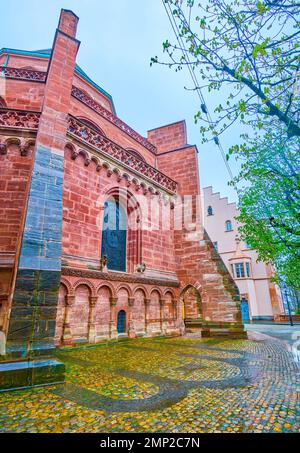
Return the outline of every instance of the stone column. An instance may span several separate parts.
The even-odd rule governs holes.
[[[116,306],[118,299],[116,298],[110,298],[110,325],[109,332],[110,338],[117,338],[118,336],[117,328],[116,323]]]
[[[89,300],[89,310],[88,329],[88,342],[91,343],[95,343],[96,337],[96,332],[94,318],[94,309],[98,299],[98,296],[91,296]]]
[[[172,299],[173,313],[173,324],[175,328],[177,327],[178,315],[177,305],[177,301],[176,299]]]
[[[0,294],[0,330],[4,332],[6,332],[7,315],[8,307],[8,295],[4,294]]]
[[[183,334],[185,333],[185,324],[184,320],[185,312],[185,306],[183,298],[181,297],[178,302],[177,307],[177,318],[178,316],[177,323],[179,330],[180,328],[180,333]]]
[[[136,336],[134,329],[134,327],[132,317],[135,298],[129,298],[128,301],[129,310],[128,311],[129,318],[128,327],[129,325],[128,332],[128,336],[131,338],[135,338]]]
[[[146,299],[144,299],[145,309],[145,334],[149,333],[148,326],[148,317],[149,307],[151,300],[151,299],[144,298]]]
[[[71,308],[74,303],[75,299],[75,295],[66,295],[65,300],[65,309],[63,326],[62,331],[62,335],[61,340],[64,345],[69,345],[73,344],[73,340],[71,332],[70,323],[70,318]]]
[[[162,335],[165,335],[166,333],[166,324],[164,320],[164,311],[165,301],[164,299],[160,299],[159,304],[160,302],[160,330]]]

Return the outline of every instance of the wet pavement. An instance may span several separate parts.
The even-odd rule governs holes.
[[[67,365],[66,384],[5,393],[0,393],[0,432],[213,432],[299,432],[299,393],[299,369],[292,354],[282,342],[268,337],[258,340],[206,340],[176,337],[128,340],[116,343],[61,350],[58,357]]]
[[[252,324],[246,324],[245,327],[248,332],[258,332],[270,336],[274,338],[285,342],[288,344],[293,345],[298,338],[300,338],[300,323],[296,323],[293,327],[288,324],[273,324],[269,323],[269,324],[254,323]]]

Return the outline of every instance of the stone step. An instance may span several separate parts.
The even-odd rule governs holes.
[[[0,392],[45,385],[49,385],[60,384],[64,382],[65,368],[64,364],[55,359],[48,359],[44,360],[34,360],[20,361],[0,363]]]
[[[31,358],[37,358],[42,357],[44,358],[53,357],[56,349],[55,345],[53,343],[40,341],[42,342],[36,342],[32,343],[30,347],[30,352],[29,349],[29,345],[23,343],[13,342],[10,344],[8,343],[6,347],[6,354],[3,358],[5,361],[19,359],[28,359],[29,353]]]

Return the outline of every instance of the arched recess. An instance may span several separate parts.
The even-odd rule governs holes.
[[[202,306],[201,295],[199,291],[195,286],[191,285],[187,285],[181,293],[181,298],[183,302],[183,317],[185,320],[196,319],[202,319]]]
[[[169,327],[173,326],[176,315],[176,311],[175,313],[176,307],[173,302],[174,298],[174,297],[171,291],[167,291],[164,296],[164,297],[163,318],[168,327]]]
[[[126,150],[135,157],[141,160],[145,161],[145,158],[137,151],[131,148],[127,148]]]
[[[133,328],[136,334],[140,333],[144,333],[146,329],[146,316],[145,303],[145,299],[147,299],[147,294],[144,288],[140,287],[138,287],[134,292],[134,305],[132,315]]]
[[[150,302],[147,315],[148,319],[147,320],[148,330],[154,332],[160,332],[161,330],[161,316],[160,301],[162,297],[160,291],[157,289],[153,289],[150,295]]]
[[[108,269],[123,272],[134,272],[136,264],[141,263],[141,252],[142,234],[140,226],[141,218],[141,212],[139,204],[133,194],[126,189],[120,188],[112,188],[107,194],[106,200],[104,204],[104,212],[102,224],[102,234],[101,257],[108,257]]]
[[[97,303],[95,307],[94,316],[96,339],[107,338],[109,337],[109,329],[110,315],[111,309],[110,304],[111,298],[115,296],[114,292],[109,283],[104,283],[99,286],[97,291],[98,299]]]
[[[92,129],[96,132],[100,134],[105,136],[106,135],[102,129],[95,123],[89,119],[88,119],[84,117],[78,117],[78,120],[82,123],[86,125],[88,127]]]
[[[91,288],[87,284],[83,283],[78,283],[75,288],[75,296],[74,303],[71,308],[71,331],[73,336],[75,340],[81,339],[87,340],[88,336],[88,323],[90,302],[90,298],[92,294]]]

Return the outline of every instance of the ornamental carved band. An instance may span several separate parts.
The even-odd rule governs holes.
[[[18,110],[6,109],[0,108],[0,127],[9,128],[16,128],[33,130],[37,130],[39,122],[40,114],[39,112],[31,112],[22,110]]]
[[[156,154],[156,147],[152,144],[144,137],[139,134],[128,125],[117,117],[87,94],[73,85],[72,92],[72,96],[83,103],[119,128],[146,148],[153,153]],[[0,66],[0,76],[13,79],[26,80],[44,82],[46,82],[47,72],[30,69],[8,67]]]
[[[73,86],[72,91],[72,96],[74,97],[95,111],[115,125],[137,141],[150,151],[156,154],[156,147],[152,144],[144,137],[139,134],[135,131],[129,126],[117,117],[94,100],[88,95],[84,92],[78,88]]]
[[[39,71],[32,69],[15,68],[11,67],[0,66],[0,75],[9,78],[17,79],[34,81],[45,82],[46,80],[47,73],[42,71]]]
[[[177,188],[177,183],[173,180],[143,160],[135,156],[103,135],[89,127],[74,117],[69,116],[69,121],[68,132],[78,138],[97,148],[101,151],[106,153],[140,173],[149,178],[171,192],[175,193]]]

